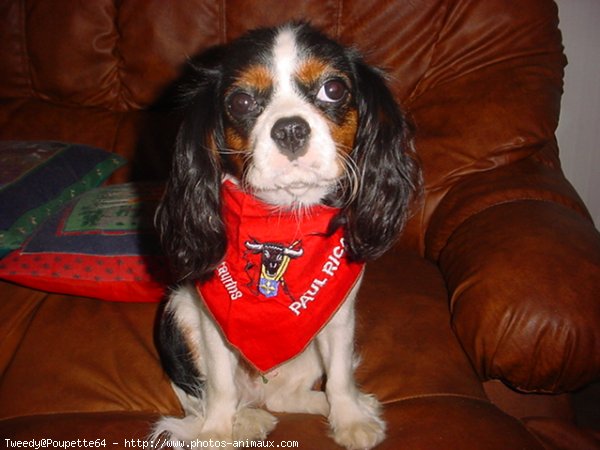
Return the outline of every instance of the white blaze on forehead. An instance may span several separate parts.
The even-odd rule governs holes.
[[[293,77],[298,65],[298,50],[296,44],[295,32],[288,28],[284,28],[279,33],[275,41],[273,51],[273,58],[275,77],[275,91],[279,94],[288,94],[294,92],[293,83]]]
[[[298,42],[295,30],[290,27],[283,27],[274,39],[271,55],[270,69],[273,81],[273,94],[255,123],[250,136],[250,143],[253,150],[251,163],[246,173],[246,181],[256,190],[258,196],[264,201],[277,205],[290,205],[294,203],[309,205],[320,202],[334,185],[336,180],[341,174],[337,159],[336,145],[331,134],[328,122],[321,111],[298,90],[295,77],[302,65],[305,54]],[[305,120],[311,129],[306,154],[292,161],[280,151],[271,135],[274,124],[281,118],[297,116]]]

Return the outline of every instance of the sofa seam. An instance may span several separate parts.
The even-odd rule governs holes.
[[[585,220],[589,220],[589,216],[584,215],[581,210],[558,199],[539,198],[533,195],[523,195],[521,196],[504,200],[500,200],[492,204],[486,205],[481,208],[474,209],[470,215],[458,223],[450,233],[448,233],[443,246],[442,246],[435,252],[426,249],[426,255],[428,255],[428,259],[439,262],[449,243],[460,228],[477,216],[489,210],[499,206],[503,206],[515,203],[526,202],[538,202],[562,207],[577,214]]]
[[[471,219],[493,207],[524,201],[537,201],[559,205],[578,214],[585,220],[592,221],[591,215],[585,209],[585,205],[581,205],[573,198],[535,186],[526,188],[524,192],[521,188],[512,187],[504,191],[504,195],[515,191],[518,195],[496,201],[488,205],[486,201],[482,206],[464,212],[469,213],[464,219],[457,222],[451,231],[445,233],[444,243],[436,248],[429,244],[430,225],[440,207],[456,188],[468,179],[470,175],[481,175],[488,174],[496,170],[516,165],[532,158],[539,153],[541,148],[545,148],[550,141],[546,140],[530,146],[538,148],[528,155],[504,165],[457,177],[445,191],[429,217],[427,227],[423,230],[424,256],[433,261],[439,261],[442,254],[458,229]],[[429,192],[437,192],[436,187]]]
[[[19,7],[21,35],[20,44],[22,49],[21,56],[23,60],[22,63],[27,74],[27,86],[29,93],[32,98],[39,98],[40,96],[38,92],[34,89],[33,76],[33,67],[32,67],[30,54],[27,36],[28,36],[28,23],[25,11],[25,2],[19,2]]]
[[[37,302],[30,315],[30,317],[20,338],[15,346],[13,351],[3,371],[0,375],[0,391],[2,386],[3,382],[4,375],[9,371],[19,351],[24,340],[28,334],[28,332],[38,314],[40,309],[45,302],[49,294],[45,293],[41,300]],[[18,285],[9,281],[3,281],[7,283]]]
[[[0,418],[0,426],[3,422],[7,422],[15,420],[24,420],[48,417],[69,416],[82,416],[86,415],[95,416],[99,416],[120,415],[125,416],[148,415],[159,416],[165,414],[160,411],[156,410],[142,409],[144,410],[111,410],[99,411],[79,410],[59,411],[41,412],[32,414],[12,415],[8,415]]]
[[[448,5],[444,5],[445,10],[442,14],[442,17],[439,28],[437,31],[433,45],[431,46],[431,50],[426,67],[422,74],[407,97],[404,103],[407,109],[411,110],[411,105],[422,95],[421,88],[426,79],[426,75],[430,70],[440,42],[442,33],[446,26],[452,10]]]
[[[401,403],[416,400],[434,398],[456,398],[468,400],[472,400],[478,402],[488,404],[494,406],[494,405],[488,398],[484,397],[478,397],[474,395],[470,395],[453,393],[434,393],[430,394],[419,394],[407,396],[400,397],[393,400],[385,401],[383,402],[384,406],[389,405],[396,403]]]
[[[503,410],[486,397],[482,398],[469,395],[450,393],[438,393],[436,394],[421,394],[403,397],[391,402],[384,402],[383,404],[384,408],[393,403],[400,403],[423,399],[438,398],[455,398],[474,401],[476,403],[489,406],[500,412],[501,414],[518,423],[519,423],[528,434],[545,448],[542,441],[533,430],[529,428],[523,420],[509,414]]]
[[[224,45],[227,41],[227,32],[228,34],[227,25],[227,15],[226,0],[217,0],[218,15],[219,31],[219,40],[221,45]]]
[[[122,49],[123,40],[123,36],[120,24],[122,4],[120,0],[114,0],[113,5],[115,9],[115,12],[113,24],[115,33],[117,37],[113,50],[113,54],[115,62],[116,77],[117,83],[117,92],[112,107],[106,107],[107,110],[115,112],[122,112],[121,110],[127,111],[129,107],[128,102],[124,94],[126,87],[123,75],[123,67],[125,67],[125,62]]]
[[[344,6],[344,0],[337,0],[337,9],[336,24],[335,35],[336,39],[340,39],[343,27],[342,24],[343,20]]]

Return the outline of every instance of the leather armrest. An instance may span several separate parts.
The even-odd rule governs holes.
[[[483,379],[498,378],[521,391],[560,392],[576,389],[600,377],[600,235],[591,222],[575,211],[553,201],[533,200],[516,200],[487,208],[467,219],[451,235],[439,256],[439,263],[450,291],[453,328],[479,374]]]

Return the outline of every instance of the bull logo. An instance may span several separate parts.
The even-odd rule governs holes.
[[[303,256],[303,250],[300,245],[300,241],[297,241],[288,246],[276,243],[262,243],[254,239],[251,241],[246,241],[245,246],[252,254],[261,254],[261,272],[258,284],[258,292],[268,298],[277,296],[281,285],[285,288],[284,276],[291,260]]]

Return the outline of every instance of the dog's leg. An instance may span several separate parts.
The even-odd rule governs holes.
[[[277,422],[275,417],[263,410],[246,405],[240,404],[243,392],[239,392],[236,376],[239,360],[239,355],[230,349],[209,314],[204,309],[201,316],[202,346],[206,356],[203,360],[202,369],[206,376],[206,392],[205,421],[199,438],[227,441],[263,440],[274,428]]]
[[[333,432],[333,438],[339,444],[349,449],[369,449],[380,443],[385,438],[385,423],[380,417],[380,404],[374,397],[360,392],[355,383],[353,374],[354,356],[354,326],[355,322],[354,309],[355,298],[359,283],[355,287],[344,304],[321,333],[317,337],[317,341],[324,363],[327,376],[326,394],[330,405],[329,421]]]
[[[238,403],[237,389],[233,381],[238,359],[226,345],[212,320],[205,311],[202,300],[198,296],[193,285],[181,286],[172,294],[166,306],[161,324],[160,343],[161,358],[174,384],[178,386],[175,390],[185,413],[184,418],[168,417],[162,418],[155,426],[152,437],[164,436],[168,439],[180,441],[189,441],[201,438],[229,441],[232,437],[233,421]]]
[[[164,441],[176,441],[182,444],[195,439],[202,428],[204,421],[204,381],[198,349],[200,344],[200,313],[198,300],[191,287],[183,286],[172,292],[161,317],[158,338],[158,348],[164,368],[171,379],[174,391],[177,396],[184,411],[184,417],[163,417],[155,423],[148,439],[152,446],[159,448]]]
[[[320,356],[313,343],[300,355],[266,375],[266,383],[264,387],[266,409],[276,412],[302,413],[317,414],[326,416],[330,412],[325,392],[313,390],[315,383],[323,374],[323,368]]]
[[[177,341],[185,340],[188,355],[179,355],[182,360],[178,361],[168,354],[169,349],[177,351],[172,345],[161,351],[171,357],[170,364],[178,366],[176,370],[171,370],[170,375],[186,389],[176,388],[175,391],[182,405],[185,414],[184,418],[164,417],[155,426],[150,440],[160,442],[159,437],[180,441],[189,441],[197,439],[229,442],[233,439],[246,440],[264,439],[276,424],[276,419],[267,412],[245,406],[240,404],[241,393],[236,378],[239,357],[226,343],[221,333],[204,307],[193,286],[186,286],[173,293],[164,311],[170,316],[169,326],[177,327],[178,331],[169,333],[169,336],[180,336]],[[198,388],[188,389],[195,377]]]
[[[238,392],[235,382],[235,374],[238,361],[238,356],[231,351],[224,341],[223,337],[206,311],[201,306],[200,323],[201,337],[200,351],[202,355],[202,372],[206,377],[205,396],[205,414],[204,421],[199,438],[204,439],[223,440],[227,441],[233,437],[233,422],[239,401]]]

